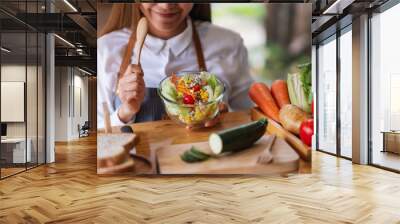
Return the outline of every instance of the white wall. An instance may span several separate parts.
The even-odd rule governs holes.
[[[74,84],[74,93],[73,91],[74,97],[73,95],[74,101],[74,109],[73,107],[74,115],[74,119],[72,119],[72,135],[78,137],[78,130],[77,128],[78,124],[83,125],[85,121],[88,121],[88,77],[84,77],[83,78],[82,73],[77,73],[80,75],[76,75],[76,71],[75,69],[74,81],[73,86]]]
[[[13,81],[24,82],[26,85],[26,89],[27,93],[26,98],[26,107],[22,108],[24,114],[26,109],[27,120],[23,122],[7,122],[7,137],[12,138],[25,138],[25,134],[29,140],[31,150],[32,160],[34,163],[38,157],[40,163],[44,162],[44,150],[45,145],[44,138],[45,133],[44,128],[45,122],[43,113],[44,107],[44,96],[43,81],[44,75],[41,67],[20,65],[21,64],[3,64],[1,67],[1,81],[8,81],[15,82]],[[10,108],[1,108],[1,110],[10,110]],[[36,156],[38,152],[40,156]],[[7,97],[6,95],[1,97]],[[11,113],[13,111],[7,111]]]
[[[1,81],[19,81],[23,82],[27,81],[25,79],[26,69],[25,65],[2,65],[1,68]],[[25,123],[23,122],[10,122],[12,123],[7,123],[7,137],[25,137]],[[27,67],[28,71],[32,69],[32,67]],[[4,109],[5,110],[7,108],[1,108],[2,110]]]
[[[27,83],[27,122],[11,122],[7,122],[7,133],[8,137],[25,137],[25,123],[27,123],[28,127],[28,138],[32,128],[32,133],[34,132],[36,137],[36,126],[37,116],[36,112],[37,106],[41,107],[42,105],[37,105],[38,101],[36,94],[37,89],[36,88],[37,83],[36,76],[36,66],[29,66],[25,67],[25,65],[2,65],[1,70],[1,81],[14,81],[23,82]],[[26,70],[28,74],[28,84],[25,80]],[[7,108],[0,108],[3,110],[7,110]],[[32,77],[35,76],[35,78]]]
[[[68,110],[69,106],[68,102],[69,98],[68,93],[69,84],[68,67],[56,67],[55,70],[55,141],[68,141],[68,115],[69,117]]]
[[[69,67],[56,67],[56,76],[55,107],[55,123],[56,127],[55,138],[56,141],[68,141],[76,139],[79,137],[78,128],[78,124],[83,125],[88,119],[88,78],[82,75],[85,75],[75,68]]]

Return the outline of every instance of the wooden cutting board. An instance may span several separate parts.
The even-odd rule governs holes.
[[[286,143],[282,138],[277,138],[271,150],[271,152],[274,158],[272,163],[266,165],[257,163],[258,158],[265,148],[270,136],[264,136],[259,140],[250,148],[238,153],[222,156],[218,158],[212,158],[203,162],[193,163],[187,163],[181,160],[180,156],[184,151],[189,149],[193,146],[202,151],[207,153],[211,153],[208,142],[202,142],[187,144],[180,144],[165,146],[156,151],[160,174],[283,174],[297,171],[299,166],[299,157],[292,147]]]
[[[267,118],[268,120],[267,133],[272,134],[274,134],[286,140],[297,152],[302,159],[308,162],[311,162],[311,148],[304,144],[298,137],[286,130],[279,124],[262,113],[260,109],[256,108],[252,108],[251,113],[252,120],[257,120],[263,118]]]

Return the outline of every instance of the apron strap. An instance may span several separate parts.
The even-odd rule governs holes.
[[[118,81],[122,75],[123,75],[127,68],[131,63],[131,59],[136,40],[136,31],[132,31],[132,33],[130,37],[126,48],[124,54],[122,62],[120,66],[119,72],[118,75]],[[200,39],[195,25],[193,20],[191,20],[192,22],[192,37],[196,53],[198,65],[200,71],[207,71],[207,69],[203,53],[203,51]]]
[[[194,20],[190,20],[192,21],[192,28],[193,32],[192,36],[196,52],[197,60],[200,72],[201,71],[207,71],[206,65],[203,53],[203,51],[200,39],[195,25]]]

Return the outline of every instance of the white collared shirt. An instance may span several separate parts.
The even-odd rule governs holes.
[[[253,80],[250,75],[247,51],[239,34],[224,28],[219,27],[208,22],[195,22],[202,46],[207,70],[220,78],[225,83],[227,88],[225,94],[229,109],[235,111],[250,108],[252,104],[248,96],[248,89]],[[197,60],[195,48],[192,39],[192,23],[188,18],[187,27],[182,33],[169,39],[165,40],[149,35],[146,37],[141,56],[141,63],[146,87],[157,88],[161,80],[167,76],[180,71],[194,71],[199,70]],[[113,126],[125,125],[117,115],[118,108],[115,108],[113,103],[116,97],[115,92],[118,74],[123,55],[131,33],[129,29],[125,28],[123,29],[114,31],[99,38],[97,42],[97,75],[98,73],[97,100],[98,128],[104,127],[102,102],[107,102],[111,117],[111,122]],[[132,62],[136,61],[136,55],[132,54]]]

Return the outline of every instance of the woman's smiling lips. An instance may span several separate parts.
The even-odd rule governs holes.
[[[178,12],[161,12],[153,11],[153,13],[154,13],[158,16],[164,19],[172,19],[178,16],[179,16],[180,13]]]

